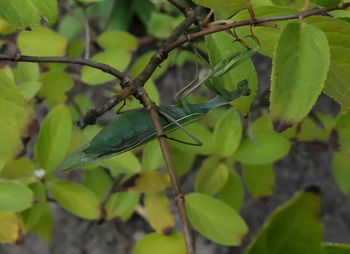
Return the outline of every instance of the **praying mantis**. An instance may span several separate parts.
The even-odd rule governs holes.
[[[201,142],[184,129],[183,126],[187,125],[201,118],[211,110],[224,105],[229,104],[241,96],[248,96],[250,93],[247,80],[240,81],[237,85],[237,89],[230,92],[223,87],[215,83],[217,78],[223,75],[230,70],[256,53],[258,49],[244,49],[244,50],[225,58],[216,65],[214,67],[207,77],[197,82],[190,84],[190,88],[180,90],[177,94],[177,101],[178,105],[170,106],[159,106],[158,109],[160,122],[163,128],[164,133],[167,134],[179,128],[183,130],[196,141],[197,145],[201,145]],[[156,138],[156,132],[149,113],[145,108],[137,110],[131,111],[121,114],[114,119],[105,127],[89,142],[66,158],[60,167],[63,170],[69,170],[86,166],[130,150],[146,143]],[[214,98],[206,102],[199,104],[189,104],[183,99],[191,92],[202,84],[204,84],[218,95]],[[187,142],[179,141],[186,144]]]

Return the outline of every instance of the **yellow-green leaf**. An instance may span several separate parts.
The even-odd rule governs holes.
[[[34,116],[33,111],[30,107],[26,104],[25,99],[17,85],[4,73],[0,71],[0,143],[0,171],[6,162],[14,158],[16,154],[19,154],[22,148],[21,135],[25,136],[26,128]]]
[[[144,170],[155,170],[159,167],[164,164],[163,159],[162,153],[160,147],[158,140],[154,140],[154,141],[147,143],[144,147],[142,157],[142,165]]]
[[[216,153],[222,156],[229,156],[233,154],[237,149],[239,145],[242,135],[242,124],[239,113],[236,109],[232,107],[224,113],[215,126],[213,137],[213,148]]]
[[[317,16],[306,19],[306,22],[315,26],[321,30],[326,34],[329,44],[331,57],[329,70],[325,86],[323,91],[329,96],[345,106],[350,107],[350,90],[348,73],[350,72],[350,46],[348,42],[350,39],[350,24],[334,18]]]
[[[210,240],[223,245],[232,246],[237,246],[241,244],[244,237],[248,231],[246,224],[237,212],[222,201],[200,193],[192,193],[185,196],[185,205],[189,220],[195,229],[202,235]]]
[[[140,199],[140,194],[138,193],[134,193],[127,192],[123,193],[118,193],[112,194],[106,203],[105,207],[107,215],[107,220],[110,220],[118,216],[119,217],[124,221],[126,221],[130,218],[134,211]]]
[[[169,176],[164,174],[162,174],[156,171],[144,171],[146,172],[141,172],[132,176],[120,186],[120,190],[123,191],[125,190],[131,192],[146,192],[144,193],[152,192],[156,192],[161,191],[168,187],[169,187],[170,183]]]
[[[99,200],[92,192],[82,185],[72,182],[63,181],[59,180],[56,180],[49,183],[48,187],[53,196],[62,207],[73,214],[82,218],[87,219],[98,219],[100,216]]]
[[[0,243],[9,243],[13,244],[21,240],[22,236],[21,231],[21,227],[20,222],[18,217],[16,213],[5,211],[0,211]]]
[[[332,167],[334,176],[337,183],[341,190],[347,195],[350,191],[350,155],[346,155],[336,152],[333,156]]]
[[[58,16],[57,0],[44,0],[46,1],[38,0],[13,0],[9,1],[0,1],[0,18],[4,19],[8,23],[19,28],[25,28],[29,26],[36,26],[40,25],[41,21],[41,17],[45,18],[48,24],[52,25],[55,23]]]
[[[214,195],[218,193],[223,187],[225,185],[229,175],[229,170],[224,163],[220,163],[220,157],[210,157],[204,160],[202,165],[199,170],[196,176],[195,183],[195,191],[198,192],[210,195]]]
[[[170,236],[166,236],[159,233],[152,233],[147,235],[137,242],[131,254],[151,254],[149,253],[156,254],[186,254],[185,242],[182,234],[177,232],[173,232]]]
[[[292,125],[301,121],[309,112],[323,89],[329,67],[330,57],[328,42],[324,33],[316,27],[305,23],[294,22],[288,24],[282,31],[277,47],[274,54],[271,87],[270,103],[271,117],[274,123],[275,130],[280,132],[286,129]]]
[[[25,185],[9,181],[2,181],[4,182],[0,182],[0,210],[10,211],[15,212],[19,212],[24,210],[28,208],[32,205],[33,199],[33,192],[26,186]]]
[[[216,1],[208,0],[191,0],[197,4],[204,6],[204,7],[216,10],[228,11],[232,12],[240,10],[245,8],[249,5],[250,1],[251,0],[237,0],[233,1],[221,0],[214,0]]]
[[[40,166],[44,169],[49,171],[55,169],[61,162],[64,158],[68,150],[70,142],[71,136],[72,122],[70,112],[68,107],[64,105],[58,105],[50,112],[43,122],[39,133],[37,142],[35,148],[35,155]]]
[[[112,184],[112,180],[104,170],[100,168],[95,168],[97,169],[90,170],[85,172],[83,179],[83,185],[89,189],[91,191],[101,200],[102,200],[111,186]]]
[[[110,31],[103,33],[97,38],[97,42],[102,48],[107,49],[116,49],[135,50],[137,47],[138,43],[137,38],[133,35],[127,32],[123,31]]]
[[[235,155],[235,158],[239,161],[244,164],[251,165],[259,165],[264,164],[271,163],[280,159],[288,154],[290,147],[290,142],[285,138],[277,134],[258,134],[253,137],[254,139],[247,138],[242,141],[238,150]]]
[[[40,56],[64,56],[68,41],[63,37],[53,31],[46,28],[33,28],[32,31],[22,31],[18,37],[17,44],[20,50],[23,55]]]
[[[169,200],[163,192],[154,192],[152,193],[146,193],[144,199],[145,208],[147,215],[147,219],[150,224],[154,230],[160,233],[167,235],[171,232],[175,224],[174,218],[174,214],[171,213]]]
[[[44,98],[46,103],[52,108],[59,104],[63,103],[67,100],[66,92],[73,87],[74,83],[73,79],[65,71],[61,70],[54,70],[47,72],[40,75],[39,80],[42,84],[42,86],[38,93],[39,96]]]
[[[131,59],[131,55],[126,50],[116,49],[109,49],[93,56],[91,60],[102,63],[107,64],[115,68],[120,71],[124,71],[128,65]],[[84,83],[91,85],[98,85],[115,79],[115,77],[98,69],[92,68],[93,67],[84,66],[82,69],[81,78]]]
[[[229,169],[229,175],[225,185],[223,187],[218,194],[219,199],[223,201],[238,212],[239,212],[243,203],[244,195],[243,187],[242,184],[241,179],[239,175],[236,171],[231,169],[230,171]]]
[[[243,165],[243,177],[247,188],[253,197],[258,199],[262,199],[270,197],[272,195],[274,187],[274,173],[272,164],[267,164],[263,165]]]

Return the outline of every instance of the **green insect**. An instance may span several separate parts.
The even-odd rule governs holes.
[[[156,133],[149,112],[145,109],[139,109],[141,110],[129,111],[118,116],[99,132],[91,141],[75,152],[67,157],[61,166],[61,169],[66,170],[83,167],[98,161],[103,160],[132,149],[148,142],[156,138]],[[202,143],[190,134],[182,127],[196,121],[201,118],[212,109],[228,104],[241,96],[247,96],[250,92],[247,80],[239,81],[236,90],[229,92],[222,87],[218,88],[217,84],[212,87],[219,95],[212,99],[202,104],[190,104],[181,100],[179,106],[158,106],[160,122],[166,135],[167,134],[179,128],[181,128],[197,142],[196,146]],[[237,54],[229,60],[225,59],[215,66],[213,72],[204,80],[210,82],[213,86],[213,79],[219,77],[232,68],[237,65],[237,62],[241,62],[251,56],[251,51],[246,51],[245,54],[238,54],[238,61]],[[201,80],[201,84],[206,83]]]

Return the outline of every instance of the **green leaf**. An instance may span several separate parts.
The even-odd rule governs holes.
[[[130,75],[131,77],[135,77],[139,75],[144,69],[150,60],[152,56],[157,52],[153,50],[152,50],[140,56],[133,64],[130,70]],[[169,66],[174,56],[174,53],[170,53],[165,61],[153,72],[152,76],[151,76],[153,80],[155,80],[161,76],[162,76]]]
[[[17,28],[16,27],[9,24],[5,21],[2,19],[0,19],[0,34],[3,35],[8,35],[13,33],[16,32]],[[1,42],[1,44],[0,49],[1,47],[3,42]]]
[[[155,170],[159,167],[164,164],[162,153],[160,147],[158,140],[154,140],[154,141],[147,143],[144,147],[142,155],[142,165],[144,170]]]
[[[19,28],[25,28],[29,26],[36,26],[40,25],[41,21],[41,16],[45,18],[49,25],[54,25],[58,16],[57,0],[48,0],[44,1],[38,0],[12,0],[10,1],[1,1],[0,6],[0,18],[4,19],[8,23]]]
[[[21,240],[22,236],[21,232],[22,230],[18,216],[15,213],[6,211],[0,211],[0,243],[9,243],[13,244],[20,240]]]
[[[232,107],[223,114],[215,126],[213,137],[213,148],[216,152],[222,156],[229,156],[233,154],[238,148],[242,135],[242,123],[239,114],[236,109]]]
[[[123,221],[127,221],[131,216],[134,212],[135,208],[139,202],[140,198],[140,194],[138,193],[130,193],[127,192],[123,193],[118,193],[112,194],[106,203],[105,208],[107,215],[107,220],[110,220],[116,217],[120,217]]]
[[[133,51],[137,49],[138,43],[137,38],[133,35],[127,32],[123,31],[111,31],[103,33],[97,38],[97,43],[103,48],[107,50],[108,49],[124,49],[129,51]]]
[[[85,172],[83,179],[83,185],[86,187],[96,195],[99,199],[100,200],[102,200],[111,186],[112,185],[112,181],[108,174],[100,168],[95,168],[97,169],[90,170]]]
[[[185,242],[182,234],[177,232],[173,232],[170,236],[166,236],[159,233],[151,233],[147,235],[137,242],[134,247],[132,254],[150,254],[148,253],[157,254],[182,254],[186,253]]]
[[[42,205],[41,209],[42,209],[40,218],[37,222],[31,229],[34,233],[49,243],[51,241],[53,230],[54,223],[53,218],[49,204],[46,202]]]
[[[24,97],[27,101],[31,100],[38,92],[41,89],[42,85],[40,82],[34,81],[30,81],[22,84],[19,88]]]
[[[349,254],[350,252],[350,245],[345,244],[327,243],[323,243],[322,246],[322,254]]]
[[[85,45],[82,41],[76,40],[70,40],[67,49],[67,54],[69,57],[76,58],[82,55],[85,49]]]
[[[180,177],[185,174],[190,170],[191,170],[193,164],[195,160],[195,155],[191,153],[186,153],[188,152],[177,149],[172,148],[171,151],[171,156],[172,160],[173,160],[177,175]]]
[[[67,40],[53,31],[46,28],[33,28],[32,31],[23,31],[19,34],[17,42],[18,47],[23,55],[40,56],[64,56],[67,45]]]
[[[274,29],[269,27],[259,26],[255,26],[252,28],[254,34],[259,40],[261,47],[259,53],[263,54],[272,58],[273,57],[273,53],[277,44],[281,31],[280,29]],[[255,3],[253,3],[254,9],[254,13],[256,18],[262,18],[274,16],[294,14],[296,11],[295,9],[287,7],[273,6],[272,3],[257,7]],[[246,26],[236,27],[236,32],[239,37],[243,39],[252,47],[255,46],[250,44],[254,40],[247,40],[245,37],[251,34],[250,27]],[[237,22],[249,19],[250,15],[248,10],[244,10],[234,15],[230,20],[230,22]],[[291,20],[285,20],[281,21],[272,22],[283,28],[287,24],[291,22]],[[257,3],[261,4],[262,0],[257,1]]]
[[[218,0],[214,1],[210,0],[191,0],[194,2],[197,4],[198,4],[210,9],[219,10],[225,11],[232,12],[246,8],[247,8],[250,2],[250,0],[238,0],[234,1]]]
[[[143,169],[137,157],[130,151],[123,153],[103,161],[102,162],[101,164],[106,167],[110,170],[113,176],[115,176],[121,173],[131,174],[139,172]]]
[[[240,177],[236,171],[234,170],[229,170],[229,175],[225,185],[224,186],[220,191],[218,194],[219,199],[223,201],[238,212],[239,212],[243,203],[244,195],[242,183]]]
[[[118,49],[111,49],[104,51],[93,56],[91,60],[109,65],[120,71],[124,71],[130,62],[131,60],[131,55],[127,51]],[[90,85],[96,85],[104,83],[115,79],[115,77],[98,69],[86,66],[85,65],[82,69],[81,77],[83,82]]]
[[[171,142],[170,143],[171,146],[177,149],[191,153],[195,154],[199,154],[206,155],[211,154],[213,151],[211,142],[212,140],[212,134],[209,130],[209,129],[202,125],[196,122],[195,122],[186,126],[185,128],[203,143],[203,146],[187,146],[175,141]],[[186,134],[180,129],[179,129],[167,135],[169,136],[169,137],[188,142],[193,142],[193,140]]]
[[[248,248],[245,254],[260,254],[283,253],[287,254],[302,253],[320,253],[321,242],[323,237],[323,231],[322,222],[320,218],[320,197],[315,193],[310,190],[298,194],[288,202],[281,207],[272,212],[265,224]]]
[[[284,6],[290,6],[294,8],[299,10],[303,8],[304,4],[304,0],[296,0],[291,2],[290,0],[271,0],[274,4]],[[309,8],[312,7],[310,3],[309,5]]]
[[[174,29],[182,22],[184,18],[182,16],[176,17],[176,18],[169,15],[157,12],[152,12],[151,17],[147,24],[147,30],[148,34],[160,39],[165,39],[169,37]]]
[[[329,66],[329,61],[330,57],[328,43],[325,34],[314,26],[303,23],[294,22],[288,24],[282,32],[274,55],[271,85],[270,105],[271,117],[274,123],[274,129],[280,132],[286,129],[295,123],[300,122],[309,112],[315,103],[323,88],[326,78]]]
[[[18,65],[17,69],[15,69],[15,78],[17,82],[21,82],[22,83],[30,81],[37,81],[39,76],[39,67],[38,63],[20,62]]]
[[[248,231],[246,224],[236,211],[220,200],[218,200],[206,195],[198,193],[192,193],[185,196],[185,205],[189,220],[196,230],[205,237],[219,244],[230,246],[236,246],[241,244],[244,237]]]
[[[175,224],[174,218],[174,214],[171,213],[169,200],[163,192],[155,192],[153,193],[146,193],[144,199],[145,208],[147,215],[147,219],[150,224],[154,230],[160,233],[167,235],[171,232]]]
[[[239,161],[244,164],[251,165],[259,165],[264,164],[271,163],[280,159],[288,154],[290,147],[290,142],[285,138],[277,134],[258,134],[254,136],[254,140],[247,138],[242,141],[238,150],[234,157]]]
[[[27,158],[22,157],[16,160],[12,160],[7,163],[6,164],[0,174],[0,178],[3,178],[9,180],[13,180],[20,181],[23,183],[28,183],[34,180],[35,180],[33,172],[33,166],[30,160]]]
[[[202,165],[199,170],[196,176],[195,183],[195,191],[209,195],[214,195],[218,193],[223,187],[226,183],[229,175],[229,170],[224,163],[220,163],[220,157],[210,157],[204,160]]]
[[[92,192],[82,185],[72,182],[63,181],[59,180],[56,180],[49,183],[48,187],[53,196],[62,207],[73,214],[82,218],[87,219],[98,219],[100,216],[99,200]]]
[[[52,108],[66,101],[67,97],[65,92],[73,87],[74,83],[73,79],[65,71],[61,70],[53,70],[48,72],[44,73],[39,77],[39,81],[43,84],[42,87],[38,93],[39,96],[45,98],[46,103]]]
[[[152,192],[156,192],[161,191],[170,186],[170,182],[169,177],[168,175],[162,174],[156,171],[145,171],[134,175],[124,182],[120,187],[120,191],[139,192],[146,192],[144,193]]]
[[[31,122],[34,115],[32,109],[26,104],[25,99],[17,85],[13,81],[9,79],[7,75],[0,71],[0,144],[0,172],[7,161],[12,159],[21,152],[22,147],[21,136],[26,136],[28,125]]]
[[[350,191],[350,156],[345,155],[338,152],[335,152],[333,156],[332,167],[334,176],[337,183],[341,190],[347,195]]]
[[[306,19],[306,22],[313,25],[317,27],[325,33],[327,37],[330,48],[331,59],[330,66],[325,86],[323,91],[329,96],[345,106],[350,107],[350,88],[348,84],[348,75],[346,74],[350,72],[350,46],[348,42],[350,38],[350,24],[333,18],[323,17],[311,17]]]
[[[71,105],[73,104],[72,102],[70,106],[70,110],[72,117],[73,121],[80,119],[82,112],[87,112],[89,108],[93,108],[94,106],[90,99],[85,96],[81,94],[77,94],[73,99],[73,101],[75,105]],[[81,145],[83,145],[82,143]]]
[[[339,145],[339,151],[344,152],[342,153],[349,154],[350,156],[350,134],[349,130],[350,126],[350,111],[349,111],[345,114],[343,114],[339,115],[334,128],[337,134],[338,138],[337,142]]]
[[[309,118],[305,118],[302,123],[300,129],[299,135],[298,136],[298,140],[301,141],[310,141],[315,140],[326,141],[329,139],[330,133],[335,122],[335,119],[334,119],[329,116],[325,114],[321,115],[320,113],[319,115],[319,121],[321,122],[323,126],[321,127],[313,120]],[[322,117],[323,121],[321,121],[320,117]]]
[[[24,210],[28,208],[32,205],[33,199],[33,192],[27,187],[25,185],[9,181],[2,181],[4,182],[0,182],[0,210],[10,211],[15,212],[19,212]]]
[[[331,7],[339,5],[339,3],[342,1],[340,0],[311,0],[311,2],[317,5],[324,7]]]
[[[244,79],[248,79],[248,84],[251,91],[250,95],[241,97],[232,103],[244,116],[248,113],[250,105],[254,99],[256,94],[257,88],[257,75],[252,61],[248,59],[236,67],[231,70],[220,78],[218,80],[217,84],[221,85],[229,91],[236,89],[236,84],[240,81]],[[217,64],[223,59],[228,56],[242,50],[243,46],[238,43],[232,43],[234,39],[229,34],[222,32],[218,32],[220,33],[211,34],[205,37],[206,46],[207,46],[209,53],[210,62],[211,66],[215,66]]]
[[[272,164],[267,164],[263,165],[243,165],[243,177],[247,188],[253,197],[259,199],[263,200],[269,197],[273,194],[274,184],[274,173]]]
[[[58,105],[50,112],[43,122],[40,130],[35,148],[35,155],[40,166],[45,170],[50,171],[56,168],[64,158],[68,150],[70,142],[71,135],[72,123],[70,113],[68,107],[64,105]]]
[[[81,18],[75,12],[74,14],[76,15],[65,15],[61,21],[60,22],[58,29],[58,33],[64,37],[69,40],[73,39],[77,37],[82,33],[84,29],[84,25]]]

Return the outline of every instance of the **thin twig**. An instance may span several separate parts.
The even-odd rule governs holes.
[[[183,226],[183,230],[186,247],[187,254],[194,254],[194,249],[191,234],[191,230],[186,211],[185,206],[185,202],[176,173],[174,164],[172,160],[166,138],[165,138],[162,126],[160,123],[159,117],[156,105],[153,103],[143,88],[140,88],[138,92],[142,102],[150,113],[152,121],[154,125],[161,149],[166,165],[172,186],[173,191],[175,195],[175,199],[176,203]]]
[[[96,123],[97,118],[104,114],[104,113],[108,111],[128,97],[136,92],[136,91],[135,87],[131,86],[127,86],[114,96],[110,98],[103,104],[93,109],[89,109],[87,113],[85,115],[82,120],[77,123],[80,128],[84,128],[88,125],[92,125]]]
[[[109,65],[103,63],[97,62],[90,60],[77,58],[61,57],[42,57],[28,56],[17,54],[10,56],[11,55],[0,54],[0,60],[4,60],[16,62],[27,62],[50,63],[62,63],[75,64],[87,66],[99,69],[104,72],[108,73],[119,79],[121,81],[128,79],[126,75]]]
[[[85,48],[84,59],[89,59],[90,57],[90,42],[91,38],[90,35],[90,26],[86,11],[86,7],[84,6],[82,6],[83,17],[84,21],[84,30],[85,44]]]

